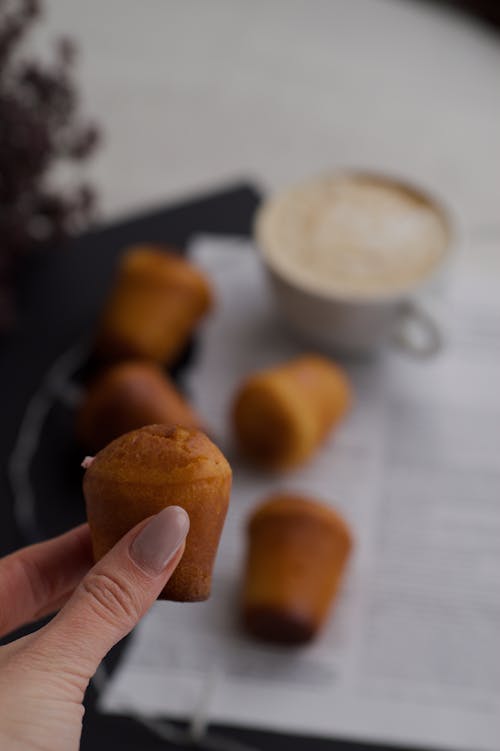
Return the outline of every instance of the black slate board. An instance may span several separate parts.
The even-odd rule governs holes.
[[[107,226],[80,236],[52,254],[31,263],[25,274],[21,290],[21,312],[14,331],[0,343],[0,529],[0,556],[27,543],[15,521],[7,466],[27,404],[53,362],[76,341],[89,333],[107,293],[118,255],[125,246],[138,242],[165,242],[184,247],[193,235],[200,232],[249,235],[260,192],[252,185],[238,184],[208,195]],[[79,450],[67,437],[71,435],[70,412],[56,405],[48,416],[44,429],[45,440],[42,452],[38,452],[31,468],[37,491],[37,521],[43,535],[48,537],[82,520],[84,515],[80,489]],[[87,693],[82,751],[107,751],[118,748],[122,751],[149,751],[186,748],[163,741],[132,718],[100,715],[95,706],[96,693],[92,686]],[[312,751],[383,751],[381,746],[294,737],[260,731],[214,727],[213,734],[241,741],[261,750]],[[119,660],[124,647],[122,642],[106,659],[106,668],[111,671]],[[65,468],[55,479],[51,457],[66,455]]]

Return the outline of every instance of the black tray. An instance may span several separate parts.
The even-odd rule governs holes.
[[[0,487],[2,502],[0,509],[0,556],[38,537],[49,537],[83,520],[84,514],[81,491],[81,450],[72,441],[72,411],[57,399],[43,417],[43,438],[29,462],[29,471],[36,491],[35,518],[23,517],[21,525],[22,509],[14,515],[12,484],[16,474],[12,459],[17,437],[27,406],[55,361],[88,336],[108,290],[117,257],[125,246],[138,242],[168,242],[183,248],[194,234],[202,232],[248,235],[259,199],[259,191],[251,185],[239,184],[209,195],[145,214],[84,234],[50,256],[32,263],[26,273],[21,290],[21,314],[13,333],[0,344],[0,400],[2,420],[0,435]],[[184,747],[164,740],[132,718],[101,715],[96,708],[96,690],[92,685],[87,694],[82,751],[179,749]],[[218,726],[210,729],[215,749],[224,747],[215,738],[230,738],[258,749],[285,749],[289,751],[334,749],[338,751],[382,751],[382,746],[362,745],[349,742],[320,740]],[[106,659],[106,671],[113,671],[125,647],[123,643],[115,648]],[[54,473],[54,466],[61,467],[61,472]]]

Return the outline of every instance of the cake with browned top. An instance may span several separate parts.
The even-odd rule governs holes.
[[[132,359],[143,359],[170,365],[181,353],[196,325],[212,306],[212,294],[209,282],[203,273],[191,263],[169,248],[159,246],[141,245],[129,249],[121,259],[116,279],[98,325],[95,347],[98,355],[105,360]]]
[[[220,450],[200,430],[158,425],[152,425],[126,434],[118,438],[99,452],[86,470],[83,485],[95,559],[99,559],[129,530],[142,520],[157,513],[169,505],[182,506],[190,517],[190,527],[183,556],[173,575],[162,592],[159,598],[180,601],[196,601],[208,599],[210,593],[212,571],[229,501],[232,475],[230,466]]]
[[[339,366],[326,358],[318,355],[304,355],[293,360],[249,376],[240,388],[235,400],[233,410],[234,429],[241,450],[251,461],[267,469],[280,470],[294,467],[306,461],[345,414],[352,401],[351,388],[346,374]]]
[[[155,364],[144,362],[124,362],[108,368],[91,383],[84,397],[77,414],[77,434],[80,441],[91,451],[97,451],[122,434],[146,425],[157,424],[179,425],[183,427],[201,427],[201,420],[178,390],[171,379]]]
[[[338,512],[328,505],[300,495],[280,494],[271,497],[257,508],[251,516],[248,527],[248,549],[243,592],[243,619],[246,629],[254,636],[262,640],[283,644],[300,644],[310,641],[324,624],[340,585],[347,560],[352,547],[352,537],[348,526]]]

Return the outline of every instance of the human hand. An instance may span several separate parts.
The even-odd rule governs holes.
[[[175,569],[182,556],[190,521],[186,512],[178,507],[167,507],[157,515],[139,524],[119,541],[113,549],[93,567],[88,525],[83,525],[57,538],[22,549],[0,560],[0,635],[5,635],[22,625],[62,608],[48,624],[31,634],[0,647],[0,748],[4,751],[76,751],[79,747],[84,711],[82,701],[89,682],[107,651],[132,629],[153,603]]]

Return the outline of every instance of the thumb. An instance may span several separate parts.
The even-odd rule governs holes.
[[[136,527],[124,536],[86,575],[67,604],[49,624],[38,634],[37,649],[48,662],[47,668],[65,674],[69,672],[76,677],[88,681],[107,652],[132,629],[153,603],[174,571],[183,554],[185,539],[189,529],[189,517],[183,508],[170,506]]]

